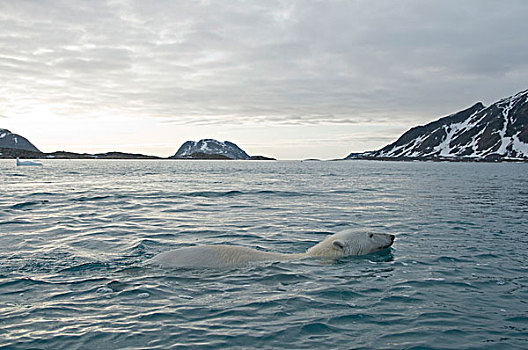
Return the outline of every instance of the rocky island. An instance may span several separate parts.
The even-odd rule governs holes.
[[[203,139],[199,141],[186,141],[171,158],[174,159],[192,159],[215,160],[276,160],[272,158],[261,156],[250,156],[243,150],[235,144],[229,141],[222,142],[212,139]]]

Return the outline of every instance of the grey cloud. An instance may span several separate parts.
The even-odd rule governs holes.
[[[31,95],[38,100],[62,100],[69,104],[64,113],[91,108],[119,108],[132,114],[150,115],[168,122],[212,124],[229,122],[295,124],[334,124],[385,123],[398,118],[413,125],[452,112],[481,98],[493,100],[526,88],[528,43],[523,39],[528,27],[523,15],[528,12],[528,3],[524,1],[501,3],[494,1],[277,1],[255,2],[100,1],[80,2],[47,0],[35,2],[1,2],[0,7],[0,71],[3,76],[3,89],[17,96]]]

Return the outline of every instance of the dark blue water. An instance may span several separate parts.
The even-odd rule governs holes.
[[[334,349],[527,349],[528,341],[528,164],[406,163],[352,161],[348,162],[45,161],[44,168],[16,168],[13,161],[0,161],[0,348],[77,349],[259,348]],[[313,260],[262,263],[235,269],[174,270],[150,267],[143,263],[159,252],[190,245],[226,243],[285,253],[300,253],[329,234],[352,226],[398,236],[391,251],[330,262]]]

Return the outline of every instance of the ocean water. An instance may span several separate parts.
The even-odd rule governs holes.
[[[415,163],[354,161],[344,162],[162,161],[71,161],[48,160],[43,167],[15,167],[14,161],[0,161],[0,349],[193,349],[250,348],[273,349],[528,349],[528,164]],[[331,262],[311,259],[287,262],[268,262],[227,269],[165,269],[144,264],[152,256],[171,249],[199,244],[235,244],[264,250],[288,253],[302,252],[328,235],[345,228],[360,228],[398,236],[390,251]]]

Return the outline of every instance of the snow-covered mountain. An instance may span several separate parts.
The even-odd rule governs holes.
[[[6,129],[0,129],[0,148],[5,148],[23,150],[36,152],[40,152],[35,146],[24,137],[17,134],[12,133]]]
[[[397,141],[378,150],[361,153],[352,153],[344,159],[409,159],[432,160],[486,160],[490,161],[505,160],[528,160],[528,89],[513,96],[505,98],[487,107],[478,103],[467,109],[422,126],[414,127],[402,135]]]
[[[171,158],[210,159],[232,159],[241,160],[250,159],[249,155],[235,144],[228,141],[221,142],[213,139],[204,139],[197,142],[193,141],[186,141]]]

